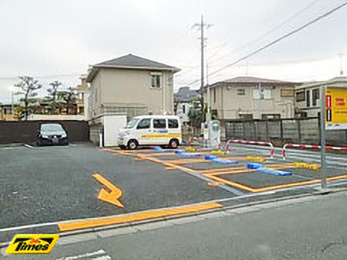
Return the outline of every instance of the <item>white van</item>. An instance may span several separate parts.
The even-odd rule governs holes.
[[[182,140],[181,126],[179,118],[177,116],[150,115],[146,116],[138,116],[133,118],[128,124],[125,128],[121,129],[118,135],[118,144],[121,149],[125,149],[127,148],[132,150],[137,148],[138,146],[161,145],[167,145],[171,148],[177,148]]]

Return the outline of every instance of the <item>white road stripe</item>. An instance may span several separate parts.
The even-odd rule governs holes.
[[[94,260],[111,260],[112,259],[109,255],[106,255],[104,256],[99,257],[95,258],[91,258]]]
[[[74,256],[58,258],[55,260],[71,260],[83,258],[99,255],[106,254],[106,252],[102,249],[99,250],[91,253],[87,253]],[[97,259],[96,257],[95,259]]]
[[[1,150],[8,150],[21,148],[23,146],[11,146],[7,147],[0,147]]]
[[[24,144],[25,147],[30,148],[34,148],[34,147],[28,144]]]

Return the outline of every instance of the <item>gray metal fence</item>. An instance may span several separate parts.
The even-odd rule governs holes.
[[[262,141],[270,141],[275,145],[280,146],[287,142],[313,144],[319,144],[320,140],[319,118],[315,117],[310,118],[302,118],[257,120],[234,120],[223,122],[226,130],[226,138],[229,139],[231,138],[255,140]],[[347,146],[347,130],[332,130],[327,132],[326,140],[329,145]]]

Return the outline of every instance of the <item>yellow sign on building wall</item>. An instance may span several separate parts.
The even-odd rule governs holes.
[[[328,87],[325,92],[325,107],[326,115],[325,113],[326,129],[328,130],[343,129],[347,129],[347,88],[340,88]]]

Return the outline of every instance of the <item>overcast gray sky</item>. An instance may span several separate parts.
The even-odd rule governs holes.
[[[14,84],[18,75],[31,75],[38,78],[45,87],[50,81],[59,80],[63,82],[65,87],[75,86],[78,82],[79,75],[86,72],[89,65],[121,56],[130,53],[178,67],[183,70],[175,76],[175,88],[188,84],[199,78],[199,52],[198,31],[191,26],[199,20],[202,13],[207,22],[213,24],[206,33],[207,40],[206,55],[210,73],[217,70],[284,34],[292,30],[346,1],[346,0],[240,0],[187,1],[181,0],[172,1],[164,0],[100,0],[96,1],[82,0],[61,0],[57,1],[37,0],[0,0],[0,102],[10,102],[9,86]],[[337,53],[347,52],[347,35],[344,28],[347,23],[347,8],[343,8],[330,16],[251,58],[244,62],[223,71],[209,78],[210,83],[220,80],[245,75],[295,81],[322,80],[338,76],[339,70],[339,60]],[[347,74],[347,55],[343,62]],[[194,88],[200,86],[198,82],[190,86]]]

